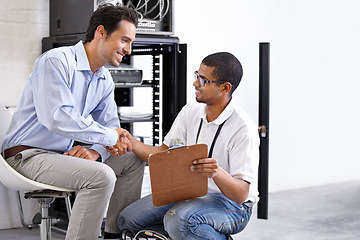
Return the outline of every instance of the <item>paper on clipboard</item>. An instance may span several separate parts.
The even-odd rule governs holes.
[[[208,179],[207,177],[196,172],[191,171],[190,168],[194,160],[207,157],[207,144],[196,144],[194,145],[181,147],[150,155],[148,162],[149,164],[150,176],[152,193],[153,205],[156,206],[161,206],[206,195],[208,190]]]

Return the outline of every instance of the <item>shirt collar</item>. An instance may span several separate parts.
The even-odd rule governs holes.
[[[75,56],[77,64],[77,70],[80,71],[89,71],[91,72],[90,66],[84,46],[83,41],[79,41],[75,46]],[[104,67],[100,67],[95,73],[96,76],[100,79],[105,79]]]
[[[232,102],[232,98],[225,108],[219,116],[213,121],[210,123],[213,123],[217,125],[219,125],[221,124],[230,117],[233,112],[235,108],[235,104],[233,100]],[[200,118],[202,118],[207,124],[206,111],[206,104],[203,104],[203,107],[201,111],[200,112]]]

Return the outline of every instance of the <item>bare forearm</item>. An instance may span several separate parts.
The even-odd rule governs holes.
[[[234,178],[223,169],[219,168],[217,173],[215,177],[213,179],[223,194],[228,198],[240,204],[244,202],[248,196],[250,184],[247,182],[241,179]]]
[[[224,195],[230,199],[240,204],[244,202],[248,196],[250,184],[244,180],[235,178],[231,176],[231,175],[218,165],[217,159],[213,158],[204,158],[195,160],[190,168],[193,171],[195,171],[213,179],[215,183],[219,188]]]
[[[169,148],[165,145],[157,146],[150,146],[143,143],[139,141],[132,137],[130,141],[132,145],[132,151],[142,160],[146,162],[148,161],[148,158],[150,154],[152,154],[163,151],[167,150]]]

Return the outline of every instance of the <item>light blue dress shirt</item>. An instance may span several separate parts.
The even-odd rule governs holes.
[[[114,100],[114,83],[108,70],[103,67],[92,73],[82,41],[73,46],[56,48],[45,53],[38,58],[24,88],[22,97],[17,107],[1,150],[18,145],[23,145],[64,152],[69,151],[73,144],[74,140],[88,144],[93,144],[91,148],[100,153],[103,161],[109,156],[104,146],[114,146],[119,136],[115,129],[120,127],[116,104]],[[87,117],[91,115],[92,119]]]

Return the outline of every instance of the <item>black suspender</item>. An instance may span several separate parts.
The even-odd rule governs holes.
[[[209,153],[208,158],[211,158],[212,156],[213,151],[215,143],[223,126],[226,121],[226,120],[221,124],[220,124],[215,135],[211,145]],[[198,140],[200,133],[202,127],[203,119],[201,119],[197,135],[196,140],[196,142],[197,144]]]
[[[203,120],[202,117],[200,123],[197,134],[196,142],[197,144],[199,136],[202,126]]]

